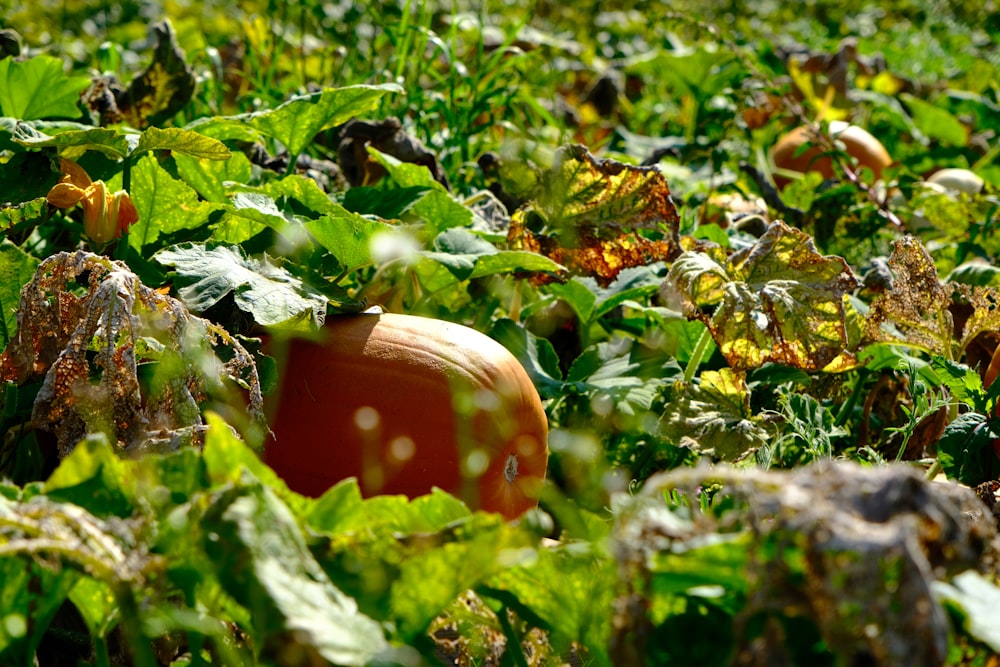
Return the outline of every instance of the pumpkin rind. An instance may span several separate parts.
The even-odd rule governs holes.
[[[804,143],[815,141],[816,137],[810,128],[801,125],[781,137],[772,150],[772,158],[774,165],[780,169],[802,173],[813,171],[820,173],[825,178],[834,178],[833,162],[829,156],[823,155],[820,147],[810,147],[799,154],[795,154]],[[876,179],[880,178],[883,170],[893,162],[888,152],[878,139],[859,126],[848,124],[842,121],[832,121],[829,126],[832,138],[843,144],[844,151],[854,159],[858,165],[872,170]],[[784,187],[790,180],[776,173],[774,181],[780,187]]]
[[[512,519],[537,504],[547,464],[547,421],[541,401],[523,366],[502,345],[474,329],[440,320],[396,314],[364,314],[329,318],[319,343],[295,338],[285,344],[271,343],[271,353],[278,359],[281,389],[268,405],[274,439],[266,444],[264,459],[296,492],[317,496],[341,479],[357,476],[364,495],[399,494],[415,497],[438,487],[462,497],[471,507],[499,512]]]

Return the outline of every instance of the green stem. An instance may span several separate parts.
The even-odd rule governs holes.
[[[690,384],[698,368],[702,362],[709,343],[712,339],[711,333],[707,325],[697,342],[691,357],[685,369],[684,376],[684,380],[685,384]]]
[[[862,385],[867,377],[869,372],[865,367],[858,370],[858,377],[853,390],[847,400],[842,406],[835,419],[835,425],[839,427],[844,425],[853,411],[859,399]]]

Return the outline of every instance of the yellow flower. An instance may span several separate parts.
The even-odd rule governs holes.
[[[102,246],[114,238],[119,238],[128,230],[129,226],[138,221],[138,213],[128,194],[123,189],[113,193],[109,193],[103,181],[92,182],[88,174],[77,163],[61,158],[60,169],[65,176],[48,192],[47,201],[58,208],[71,208],[81,202],[84,210],[84,232],[97,246]]]

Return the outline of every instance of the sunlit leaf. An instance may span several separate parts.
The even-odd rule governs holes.
[[[203,312],[231,293],[240,309],[252,315],[257,323],[267,326],[298,324],[319,327],[325,316],[326,298],[310,289],[286,270],[265,259],[247,258],[239,247],[227,245],[184,243],[159,251],[152,257],[159,262],[174,268],[177,277],[178,293],[182,301],[195,312]]]
[[[79,118],[82,114],[78,104],[81,92],[91,83],[87,76],[70,76],[65,73],[65,65],[62,59],[47,55],[39,55],[27,60],[8,58],[0,59],[0,115],[26,120],[58,117]]]
[[[371,220],[331,203],[331,211],[322,216],[304,223],[306,228],[319,245],[329,251],[345,270],[354,269],[371,262],[370,242],[373,234],[392,228],[387,223]]]
[[[572,641],[581,641],[594,659],[595,664],[604,665],[610,664],[607,655],[607,644],[611,629],[610,617],[606,611],[611,608],[616,579],[613,563],[604,559],[599,559],[587,549],[575,549],[571,547],[540,550],[536,562],[523,566],[504,570],[487,580],[480,588],[483,594],[496,598],[537,626],[550,631],[555,645],[565,647]]]
[[[175,154],[184,155],[203,160],[224,160],[230,157],[231,153],[228,148],[218,140],[192,131],[179,128],[171,128],[161,129],[154,127],[148,127],[139,136],[138,142],[133,150],[133,154],[137,155],[147,151],[168,150]]]
[[[847,351],[848,344],[843,297],[860,284],[852,270],[841,257],[819,255],[809,235],[779,222],[772,224],[755,245],[724,260],[710,252],[687,251],[674,262],[662,288],[663,298],[690,318],[704,321],[732,369],[747,370],[772,362],[809,370],[822,370],[835,361],[842,370],[854,363]]]
[[[343,123],[353,117],[362,115],[374,108],[386,94],[402,92],[402,88],[395,84],[361,85],[327,89],[316,93],[295,97],[272,110],[254,112],[230,118],[229,122],[249,126],[281,142],[293,156],[300,154],[319,132]]]
[[[950,584],[942,582],[935,582],[934,591],[938,599],[944,599],[958,606],[961,611],[961,623],[970,636],[986,644],[993,652],[1000,652],[1000,629],[995,622],[997,609],[1000,604],[1000,590],[996,583],[977,572],[970,570],[955,576]]]
[[[442,184],[435,180],[430,170],[424,166],[402,161],[394,157],[369,148],[369,152],[387,172],[390,179],[402,188],[426,188],[425,192],[407,210],[426,221],[430,235],[435,235],[440,231],[457,227],[466,227],[471,224],[473,217],[472,211],[456,199]]]
[[[26,253],[8,239],[4,239],[0,244],[0,335],[4,344],[13,336],[17,329],[16,314],[19,305],[20,289],[30,281],[39,262],[36,258]]]
[[[445,266],[460,280],[521,271],[557,273],[563,268],[547,257],[524,251],[502,251],[486,240],[466,228],[454,228],[441,233],[434,241],[434,250],[421,252],[424,256],[439,262]]]
[[[0,230],[4,230],[17,225],[39,221],[46,214],[47,208],[47,201],[45,197],[39,197],[39,198],[24,202],[16,206],[12,206],[0,209]]]
[[[252,173],[252,165],[243,153],[233,153],[229,158],[222,160],[195,157],[179,154],[173,156],[177,166],[179,176],[205,199],[215,203],[227,203],[226,182],[245,183],[250,180]]]
[[[908,93],[903,93],[899,97],[906,104],[913,116],[914,121],[918,129],[929,138],[937,140],[946,145],[959,146],[967,145],[968,137],[966,129],[958,119],[946,110],[932,103]]]
[[[445,531],[440,541],[434,541],[434,536],[420,536],[436,548],[411,550],[402,563],[398,577],[391,589],[391,609],[403,637],[410,642],[453,600],[463,592],[475,586],[491,575],[535,556],[535,550],[528,534],[506,524],[496,515],[488,515],[480,513]]]
[[[200,201],[197,193],[189,186],[170,175],[153,156],[147,154],[140,158],[132,169],[132,184],[131,195],[139,215],[139,221],[131,227],[129,237],[130,246],[138,250],[156,242],[160,236],[181,230],[198,228],[203,225],[217,206],[209,202]]]
[[[726,368],[719,371],[702,371],[697,382],[687,385],[680,383],[672,387],[660,423],[661,434],[679,445],[724,461],[738,461],[751,454],[768,440],[768,434],[750,408],[750,394],[743,375]]]
[[[679,217],[672,201],[666,180],[657,167],[636,167],[609,160],[598,160],[581,145],[569,145],[557,152],[553,167],[540,173],[538,184],[532,190],[531,201],[512,215],[508,236],[509,247],[540,253],[565,266],[573,273],[591,276],[606,286],[624,269],[671,259],[680,252],[678,233]],[[661,235],[662,239],[651,239],[639,234],[639,230],[652,230]],[[536,221],[541,222],[541,231],[535,232]]]
[[[41,148],[54,147],[63,155],[70,158],[77,157],[87,150],[98,150],[113,158],[122,158],[129,153],[129,144],[126,136],[116,130],[100,128],[81,130],[72,130],[52,135],[47,134],[27,124],[19,123],[14,130],[14,142],[30,148]]]

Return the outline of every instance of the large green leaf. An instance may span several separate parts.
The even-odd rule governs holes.
[[[267,326],[284,325],[298,325],[318,327],[324,319],[327,299],[304,284],[287,271],[266,259],[247,258],[239,247],[229,245],[184,243],[157,252],[153,258],[162,264],[174,267],[177,276],[178,294],[188,307],[197,312],[203,312],[231,293],[238,307],[253,316],[257,323]]]
[[[371,262],[370,242],[373,235],[391,228],[387,223],[371,220],[331,202],[329,213],[303,224],[319,245],[326,249],[339,263],[346,270],[356,269]]]
[[[212,240],[229,244],[241,244],[269,227],[280,232],[287,228],[288,222],[274,200],[269,196],[256,192],[236,192],[231,198],[222,217],[212,225]]]
[[[353,117],[360,116],[374,109],[385,94],[403,92],[402,88],[395,84],[361,85],[327,89],[316,93],[293,98],[274,109],[235,116],[224,120],[226,124],[245,125],[273,138],[285,146],[292,156],[299,155],[319,132],[343,123]]]
[[[435,238],[432,251],[423,251],[423,255],[446,266],[451,273],[461,280],[522,271],[559,273],[563,267],[545,256],[525,251],[500,250],[492,244],[466,228],[453,228],[445,231]]]
[[[185,183],[176,179],[160,165],[156,158],[150,155],[143,155],[132,168],[131,196],[139,215],[139,221],[130,228],[129,244],[138,251],[149,245],[154,244],[161,235],[202,226],[217,206],[209,202],[201,201],[195,191]]]
[[[8,58],[0,60],[0,115],[26,120],[57,117],[78,118],[82,115],[78,104],[81,92],[91,84],[87,76],[71,76],[66,74],[63,60],[52,56],[40,55],[24,61]]]
[[[849,351],[843,298],[860,284],[849,265],[840,257],[819,255],[809,235],[776,221],[755,245],[722,261],[715,255],[694,251],[686,252],[674,262],[661,290],[667,303],[676,305],[687,317],[704,321],[730,366],[738,370],[757,368],[768,361],[808,370],[819,370],[833,366],[844,369],[856,363]]]
[[[224,160],[179,154],[173,156],[177,166],[179,176],[205,199],[215,203],[227,203],[226,182],[245,183],[252,177],[252,166],[248,158],[243,153],[234,153]]]

